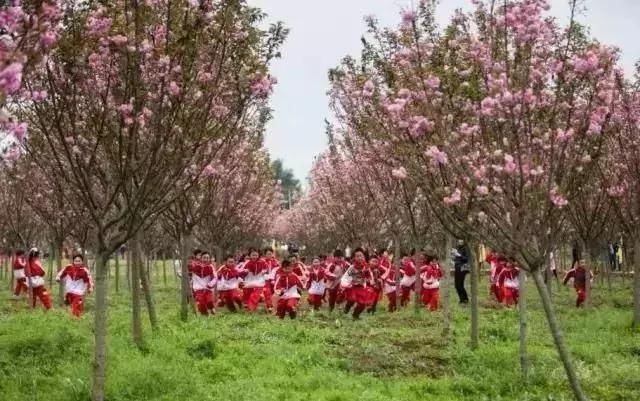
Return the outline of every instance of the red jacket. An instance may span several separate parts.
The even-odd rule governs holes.
[[[220,279],[224,279],[227,280],[236,278],[240,277],[240,273],[238,271],[235,266],[231,267],[230,267],[225,264],[219,269],[217,274]]]
[[[286,273],[282,272],[278,277],[275,284],[275,291],[279,294],[281,299],[285,299],[300,298],[298,291],[298,289],[302,289],[303,285],[299,277],[295,273],[291,272]]]
[[[315,269],[314,267],[309,275],[309,279],[307,283],[307,289],[309,289],[313,281],[314,282],[324,282],[327,277],[325,273],[325,269],[323,268],[319,268]]]
[[[417,270],[413,261],[407,260],[402,262],[401,266],[400,271],[403,275],[410,277],[414,276],[416,274]]]
[[[86,291],[91,291],[92,285],[91,277],[88,269],[84,266],[68,265],[58,273],[56,280],[59,281],[65,278],[65,293],[70,293],[78,295],[84,295]]]
[[[573,269],[567,272],[563,281],[563,284],[566,284],[572,277],[574,280],[574,288],[581,289],[586,288],[586,284],[587,276],[589,276],[589,281],[592,275],[591,272],[587,272],[585,268],[581,266],[578,266]]]
[[[258,259],[256,260],[250,260],[246,262],[243,268],[244,271],[240,274],[243,276],[250,274],[257,275],[263,273],[267,271],[267,262],[263,259]]]
[[[507,267],[502,270],[498,276],[498,283],[500,287],[505,286],[506,283],[508,287],[513,285],[510,285],[514,283],[519,285],[518,279],[519,275],[519,269],[515,267],[511,266],[512,267]]]
[[[24,256],[16,256],[13,261],[13,270],[18,270],[23,269],[25,268],[27,264],[26,260]]]
[[[439,279],[443,277],[442,271],[440,266],[438,262],[433,261],[429,264],[421,267],[421,276],[423,288],[439,288]]]

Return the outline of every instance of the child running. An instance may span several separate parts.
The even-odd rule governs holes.
[[[93,287],[90,273],[84,264],[83,256],[79,254],[73,256],[72,263],[59,272],[56,278],[56,281],[64,280],[65,290],[65,304],[71,305],[71,314],[79,318],[83,311],[84,294],[91,293]]]
[[[297,275],[292,272],[290,262],[286,260],[282,262],[281,268],[281,272],[276,281],[275,288],[276,292],[279,296],[276,315],[282,320],[288,314],[291,319],[295,319],[297,314],[297,307],[300,296],[299,290],[302,288],[302,283]]]

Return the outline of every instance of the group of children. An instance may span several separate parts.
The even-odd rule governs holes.
[[[13,262],[13,272],[16,283],[13,294],[14,298],[19,299],[22,294],[31,294],[31,307],[36,308],[38,298],[46,311],[52,308],[51,296],[45,285],[45,274],[40,258],[40,251],[36,248],[32,248],[27,255],[21,250],[16,251]],[[72,264],[59,271],[56,277],[56,282],[64,281],[64,294],[65,304],[70,305],[72,315],[79,317],[82,313],[85,293],[91,292],[92,282],[89,270],[85,267],[83,255],[73,255]]]
[[[382,297],[387,297],[389,312],[397,311],[398,305],[403,307],[409,304],[412,291],[416,291],[416,283],[420,277],[420,300],[425,307],[432,311],[438,310],[440,281],[443,272],[436,256],[424,251],[418,257],[402,256],[398,266],[393,266],[387,250],[371,254],[360,248],[355,250],[351,259],[347,260],[341,250],[337,250],[330,256],[316,256],[308,266],[294,253],[280,263],[272,249],[268,248],[261,253],[254,249],[238,259],[231,255],[217,268],[210,253],[196,250],[188,264],[189,281],[195,306],[202,315],[214,315],[217,307],[226,306],[232,313],[241,308],[254,313],[262,302],[268,313],[274,312],[274,296],[278,296],[274,314],[283,320],[287,315],[292,319],[296,317],[298,304],[303,292],[307,291],[307,300],[313,312],[317,311],[326,303],[330,312],[344,303],[344,314],[352,313],[353,319],[359,319],[363,311],[374,314]],[[45,285],[45,273],[40,260],[40,252],[34,247],[28,252],[16,251],[13,264],[15,282],[14,297],[18,298],[24,293],[30,293],[32,308],[36,307],[38,298],[46,310],[52,307],[51,297]],[[518,303],[520,282],[519,269],[513,259],[491,252],[485,258],[490,267],[490,293],[497,302],[510,306]],[[71,306],[71,314],[79,317],[83,310],[84,296],[92,291],[92,279],[82,255],[73,255],[72,263],[57,273],[56,281],[64,281],[65,303]],[[581,259],[565,274],[564,285],[572,278],[577,295],[576,307],[583,306],[587,295],[587,282],[592,276]]]
[[[497,302],[508,305],[517,305],[519,296],[520,281],[519,278],[520,270],[514,260],[503,256],[493,252],[489,252],[486,257],[486,261],[490,266],[490,293]],[[563,282],[564,286],[571,280],[573,280],[573,285],[577,295],[576,302],[576,308],[583,306],[587,296],[587,280],[591,281],[593,277],[592,273],[587,269],[585,261],[581,259],[575,262],[570,270],[565,275]],[[555,268],[552,268],[553,273],[556,275]]]
[[[361,248],[356,249],[351,260],[347,262],[342,251],[337,249],[330,257],[319,256],[313,258],[311,265],[305,265],[295,253],[281,262],[277,260],[272,249],[267,248],[261,253],[252,248],[246,257],[241,257],[239,261],[230,254],[220,268],[216,267],[209,253],[196,250],[189,262],[188,268],[193,298],[198,311],[204,315],[214,315],[217,306],[225,306],[233,313],[241,307],[251,312],[256,311],[262,301],[268,313],[274,312],[273,295],[278,297],[274,313],[283,320],[287,314],[292,319],[296,317],[298,304],[303,292],[307,290],[307,299],[313,312],[319,310],[326,301],[331,312],[339,305],[344,304],[344,314],[352,313],[353,319],[359,319],[363,312],[375,313],[379,302],[383,296],[387,296],[389,312],[397,310],[397,293],[400,292],[400,306],[406,306],[409,302],[411,291],[415,290],[416,274],[420,275],[422,286],[420,295],[423,304],[431,310],[438,310],[440,280],[443,275],[436,256],[424,252],[421,267],[417,268],[412,258],[404,256],[398,268],[391,265],[391,259],[386,251],[370,255]]]

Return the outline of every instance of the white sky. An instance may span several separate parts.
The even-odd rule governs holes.
[[[292,168],[299,179],[304,182],[315,156],[327,147],[324,119],[330,117],[327,94],[328,85],[327,71],[338,64],[345,55],[360,55],[360,39],[365,31],[364,16],[375,15],[383,26],[394,26],[398,24],[401,10],[410,6],[412,0],[248,0],[249,4],[262,8],[269,16],[269,22],[282,21],[291,31],[282,51],[282,58],[273,64],[273,73],[279,81],[271,102],[275,116],[267,128],[266,145],[273,158],[283,159],[285,167]],[[625,68],[630,72],[636,59],[640,59],[640,0],[584,0],[588,12],[579,16],[579,21],[591,27],[592,34],[602,42],[622,48]],[[437,18],[440,25],[444,26],[455,8],[469,8],[470,0],[441,0]],[[563,24],[568,21],[569,9],[568,0],[551,0],[551,13],[560,19]]]

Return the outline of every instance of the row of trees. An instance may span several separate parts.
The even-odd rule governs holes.
[[[514,257],[536,284],[554,340],[576,399],[586,400],[562,336],[542,275],[550,255],[567,238],[577,238],[593,259],[621,231],[632,245],[637,267],[640,250],[638,231],[640,181],[639,82],[623,75],[618,50],[590,38],[587,29],[575,22],[576,1],[571,2],[572,19],[565,28],[545,14],[550,5],[544,0],[474,1],[475,9],[469,13],[457,12],[446,27],[439,29],[434,22],[435,1],[422,0],[417,9],[404,12],[398,29],[382,29],[371,19],[360,59],[348,57],[329,74],[332,84],[331,101],[336,123],[329,127],[330,150],[318,157],[310,177],[310,189],[293,210],[276,225],[279,235],[324,247],[348,244],[408,243],[418,247],[429,243],[443,249],[447,236],[485,244],[500,253]],[[525,304],[521,303],[521,351],[525,380],[527,375]],[[634,326],[640,325],[640,276],[635,274]],[[472,307],[472,344],[477,344],[477,309]],[[477,286],[477,266],[471,274],[472,290]]]
[[[19,125],[5,154],[2,175],[2,204],[10,223],[4,227],[8,246],[24,246],[47,241],[58,252],[69,239],[90,250],[95,259],[95,350],[92,399],[105,400],[108,261],[123,244],[129,244],[134,259],[139,259],[142,244],[151,238],[179,244],[183,259],[197,242],[216,245],[218,254],[263,238],[283,202],[280,187],[272,176],[269,157],[263,147],[263,131],[271,113],[267,102],[275,81],[268,70],[288,32],[280,23],[263,28],[263,13],[240,0],[225,1],[211,0],[119,0],[111,1],[58,2],[44,1],[3,3],[1,11],[15,44],[1,50],[4,65],[14,60],[30,68],[10,77],[5,69],[0,75],[3,105],[16,117],[10,123]],[[144,276],[132,269],[134,318],[140,302],[138,281],[142,283],[149,306],[152,302]],[[183,273],[183,318],[187,318],[188,275]],[[139,329],[139,321],[134,319],[134,340]]]

